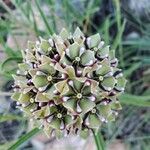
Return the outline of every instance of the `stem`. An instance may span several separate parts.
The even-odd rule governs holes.
[[[14,93],[6,92],[1,92],[0,90],[0,96],[10,96]]]
[[[94,137],[95,142],[97,149],[98,150],[105,150],[105,145],[103,137],[101,133],[94,130],[92,130]]]

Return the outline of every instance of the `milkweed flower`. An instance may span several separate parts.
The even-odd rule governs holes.
[[[105,45],[104,41],[102,41],[99,34],[95,34],[91,36],[87,37],[83,34],[78,27],[73,34],[66,32],[68,31],[63,28],[59,35],[54,34],[47,40],[40,38],[40,40],[35,42],[28,42],[28,48],[23,53],[23,62],[18,65],[19,69],[16,75],[13,75],[14,81],[14,93],[12,98],[17,101],[17,106],[35,120],[38,124],[42,126],[47,135],[55,134],[57,136],[62,135],[66,135],[71,133],[85,135],[92,129],[99,129],[102,124],[107,122],[114,121],[116,116],[121,108],[120,102],[117,97],[124,91],[126,80],[123,76],[122,70],[118,68],[117,69],[118,61],[115,55],[115,51],[110,49],[110,46]]]

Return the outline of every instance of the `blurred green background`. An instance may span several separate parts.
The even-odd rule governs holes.
[[[116,50],[116,56],[119,60],[119,67],[122,68],[125,75],[128,81],[125,93],[120,98],[123,108],[116,122],[104,125],[101,130],[107,145],[107,149],[112,150],[150,150],[150,1],[148,0],[0,0],[0,99],[0,150],[6,150],[22,136],[27,134],[26,139],[24,138],[21,145],[18,149],[25,150],[51,150],[55,149],[68,150],[93,150],[95,149],[92,137],[90,135],[88,140],[83,140],[78,137],[71,137],[62,139],[58,141],[54,138],[48,139],[41,134],[28,141],[28,133],[31,128],[31,123],[27,117],[22,117],[23,115],[19,110],[15,108],[15,103],[10,98],[12,91],[13,80],[11,74],[16,72],[17,68],[17,63],[22,61],[21,50],[26,48],[28,39],[34,41],[40,36],[47,38],[52,34],[56,32],[57,34],[64,27],[72,32],[78,25],[86,35],[90,35],[99,32],[102,38],[106,43],[111,45],[111,48]]]

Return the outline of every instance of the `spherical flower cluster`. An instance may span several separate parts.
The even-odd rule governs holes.
[[[115,55],[115,51],[110,49],[110,47],[105,45],[104,41],[102,41],[99,34],[97,34],[87,37],[77,28],[73,34],[69,33],[63,28],[59,35],[54,34],[47,40],[40,38],[40,40],[35,42],[28,42],[28,48],[23,53],[23,63],[18,64],[19,68],[16,75],[13,75],[15,81],[14,86],[14,93],[12,98],[17,101],[17,106],[40,124],[41,124],[45,132],[49,135],[53,134],[58,135],[70,134],[71,133],[84,135],[92,129],[99,129],[102,124],[112,120],[113,122],[121,107],[117,96],[124,91],[126,80],[123,76],[121,69],[117,68],[118,61]]]

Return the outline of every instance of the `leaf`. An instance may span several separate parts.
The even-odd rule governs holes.
[[[37,134],[40,130],[39,128],[35,128],[28,133],[19,138],[16,143],[15,143],[11,146],[7,149],[9,150],[15,150],[19,148],[22,144],[26,142],[32,137]]]
[[[125,70],[124,73],[125,77],[129,77],[133,72],[139,68],[142,64],[141,62],[137,63],[132,64],[130,68]]]
[[[126,20],[124,20],[121,27],[120,26],[120,30],[117,34],[114,40],[112,47],[112,49],[117,49],[118,46],[121,42],[122,35],[124,31],[126,22]]]
[[[8,114],[6,115],[0,115],[0,124],[2,122],[14,120],[20,120],[20,121],[24,119],[26,119],[21,117],[22,116]]]
[[[42,10],[40,6],[39,1],[35,0],[35,4],[37,7],[43,20],[43,22],[44,22],[47,29],[50,35],[54,34],[53,33],[53,30],[52,29],[49,25],[47,17],[45,15]]]
[[[8,65],[7,64],[11,63],[12,61],[21,62],[22,60],[22,58],[20,57],[11,57],[7,59],[2,63],[1,68],[3,70],[6,68],[4,67]]]
[[[121,94],[123,95],[119,96],[120,102],[124,104],[137,106],[146,107],[150,107],[150,95],[148,96],[140,96],[128,94]]]

